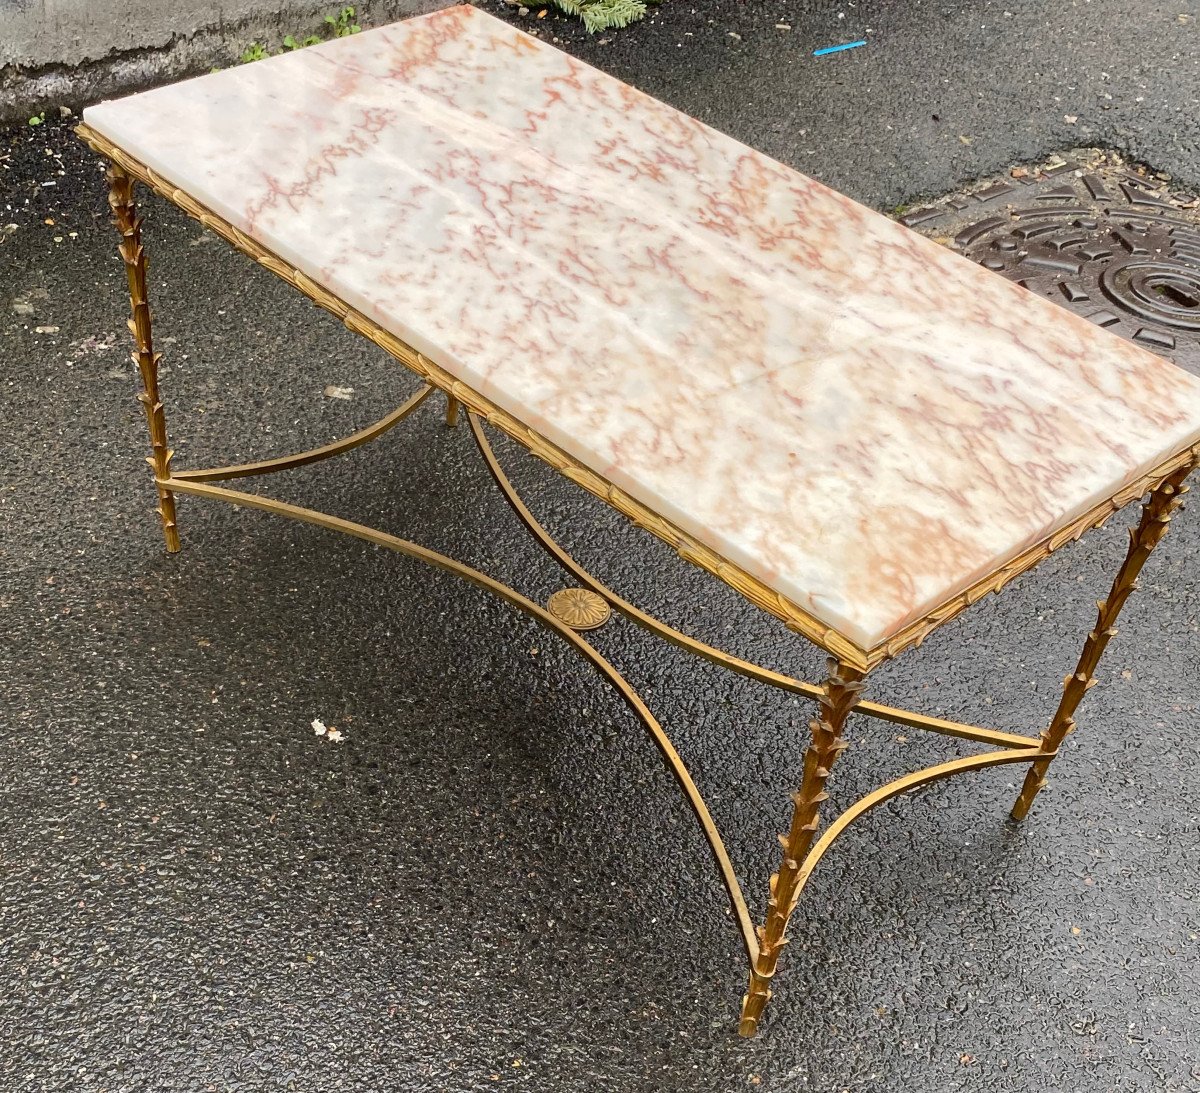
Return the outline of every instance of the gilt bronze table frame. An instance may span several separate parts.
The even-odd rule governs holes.
[[[1188,489],[1183,481],[1200,460],[1200,445],[1182,451],[873,650],[858,647],[641,504],[133,158],[84,124],[77,135],[109,161],[109,200],[120,235],[132,309],[133,359],[140,373],[159,514],[169,552],[180,550],[174,496],[185,493],[258,509],[354,536],[450,572],[498,596],[560,636],[604,677],[647,728],[698,819],[715,858],[742,935],[750,973],[738,1028],[741,1036],[754,1036],[769,997],[789,921],[814,868],[848,826],[878,805],[918,787],[967,772],[1005,764],[1029,765],[1012,817],[1022,821],[1041,787],[1085,693],[1096,683],[1095,670],[1140,571]],[[147,262],[133,193],[139,181],[288,283],[421,377],[426,384],[394,412],[343,440],[297,454],[240,465],[177,471],[168,445],[147,294]],[[1098,602],[1098,617],[1047,728],[1037,738],[953,722],[864,700],[860,695],[870,670],[920,641],[943,623],[1147,492],[1140,519],[1108,596]],[[613,608],[656,635],[718,666],[818,703],[789,828],[780,838],[783,859],[771,879],[765,924],[756,928],[725,846],[699,791],[664,730],[636,691],[581,633],[602,623]],[[446,422],[454,426],[463,407],[492,478],[532,535],[580,587],[553,597],[547,608],[461,562],[391,534],[327,514],[213,484],[307,465],[364,445],[397,425],[436,389],[447,397]],[[584,569],[531,514],[498,463],[482,426],[493,424],[552,467],[676,549],[683,558],[713,574],[828,653],[829,674],[822,684],[808,683],[745,661],[686,635],[628,602]],[[826,779],[845,744],[842,731],[851,712],[990,746],[992,750],[926,767],[890,782],[852,804],[819,834]]]

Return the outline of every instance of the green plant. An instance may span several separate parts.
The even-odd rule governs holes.
[[[360,32],[361,27],[353,22],[355,15],[355,8],[351,6],[345,6],[335,15],[326,15],[324,21],[331,29],[333,37],[339,38]]]
[[[345,6],[335,14],[326,15],[323,20],[328,38],[341,38],[360,32],[361,27],[353,22],[356,12],[354,6]],[[299,39],[293,34],[286,34],[282,40],[282,49],[288,51],[294,51],[310,46],[318,44],[323,40],[320,34],[311,34]],[[250,43],[242,53],[240,59],[242,63],[248,63],[270,57],[272,52],[258,41]]]
[[[28,126],[38,126],[43,124],[45,120],[45,112],[43,111],[42,113],[32,116],[28,120]]]
[[[621,28],[644,17],[648,10],[647,5],[657,0],[535,0],[530,6],[544,6],[551,3],[567,14],[580,18],[589,34],[613,28]]]

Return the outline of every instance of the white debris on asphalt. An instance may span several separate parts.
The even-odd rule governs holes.
[[[314,733],[318,736],[322,736],[327,740],[334,743],[340,743],[345,739],[343,733],[335,727],[329,727],[320,719],[314,719],[311,723]]]

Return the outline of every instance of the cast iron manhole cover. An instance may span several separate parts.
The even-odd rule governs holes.
[[[1163,180],[1142,169],[1132,169],[1111,153],[1090,152],[1053,167],[1021,169],[972,191],[950,196],[900,217],[903,224],[950,246],[985,266],[1200,375],[1200,214],[1195,197],[1172,193]]]

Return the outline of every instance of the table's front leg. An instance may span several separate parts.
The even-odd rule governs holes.
[[[1187,491],[1184,480],[1196,464],[1190,462],[1164,479],[1145,502],[1138,526],[1130,532],[1130,546],[1107,599],[1099,601],[1096,626],[1089,633],[1075,671],[1066,678],[1059,705],[1049,726],[1042,735],[1043,750],[1055,753],[1064,739],[1075,728],[1074,715],[1083,695],[1096,683],[1095,670],[1110,639],[1117,633],[1116,622],[1122,606],[1136,587],[1136,578],[1153,550],[1166,534],[1172,514]],[[1019,821],[1025,818],[1034,799],[1042,787],[1051,761],[1050,757],[1033,762],[1012,812],[1012,819]]]
[[[771,878],[767,918],[764,926],[758,929],[759,949],[751,968],[748,989],[743,1001],[739,1032],[742,1037],[754,1037],[763,1010],[771,995],[770,983],[775,973],[781,949],[787,942],[786,929],[798,898],[801,867],[812,845],[820,824],[820,805],[827,797],[824,787],[834,762],[847,744],[842,737],[844,725],[862,690],[863,674],[832,658],[829,662],[830,674],[823,687],[818,717],[811,722],[812,741],[805,755],[801,787],[793,796],[793,813],[790,830],[779,838],[783,848],[783,859],[779,869]]]
[[[181,548],[176,522],[174,494],[160,484],[170,477],[170,464],[174,453],[168,448],[164,412],[158,385],[159,353],[154,352],[147,289],[147,263],[141,239],[141,224],[133,194],[134,178],[114,164],[108,171],[109,201],[121,239],[119,249],[126,271],[132,316],[129,326],[136,343],[132,358],[139,371],[143,390],[137,397],[144,407],[153,452],[148,460],[154,472],[159,502],[158,508],[168,552],[176,552]]]

